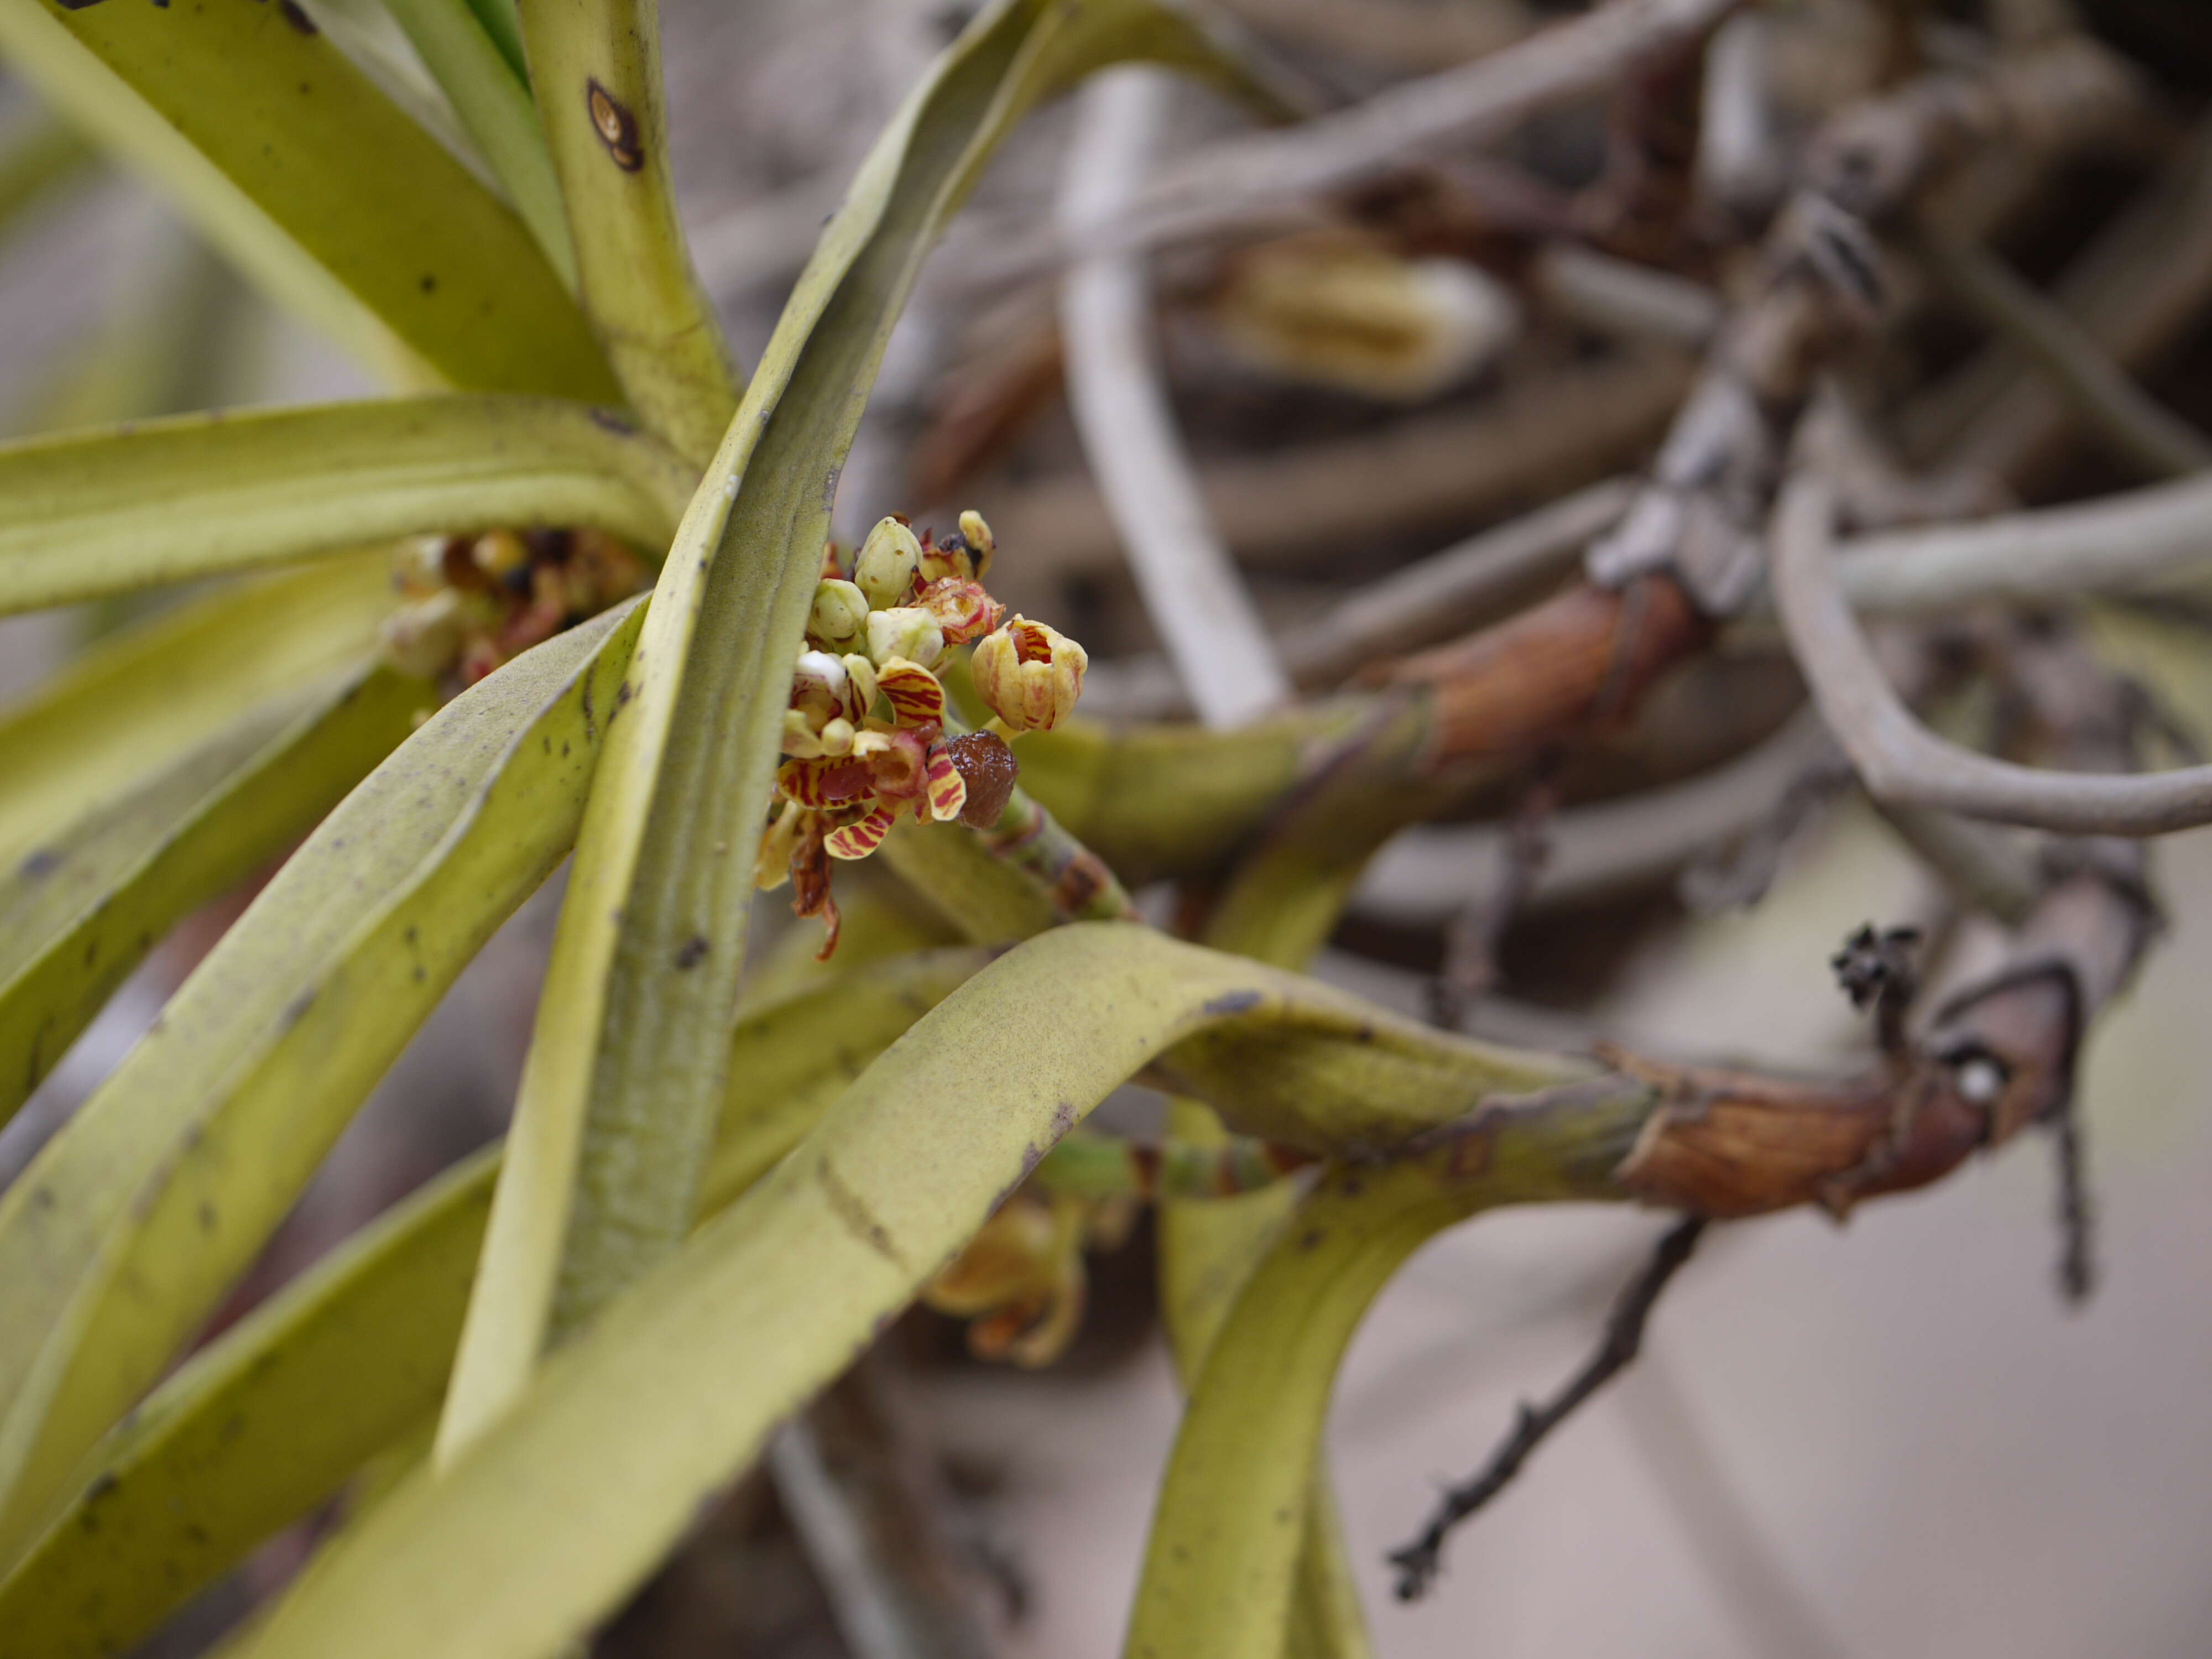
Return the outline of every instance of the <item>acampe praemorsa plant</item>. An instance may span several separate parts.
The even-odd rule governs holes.
[[[1163,1481],[1126,1650],[1149,1659],[1367,1650],[1328,1482],[1316,1477],[1331,1383],[1377,1291],[1425,1240],[1496,1205],[1640,1201],[1677,1217],[1596,1357],[1393,1556],[1401,1594],[1421,1593],[1449,1534],[1637,1349],[1645,1317],[1710,1224],[1802,1206],[1842,1215],[2034,1129],[2059,1149],[2064,1282],[2088,1288],[2089,1237],[2074,1085],[2081,1042],[2153,939],[2145,837],[2212,818],[2212,773],[2148,769],[2168,738],[2075,617],[2015,613],[2162,569],[2200,545],[2209,501],[2187,477],[2107,505],[1913,529],[1987,510],[2049,436],[1979,436],[1960,481],[1904,474],[1845,368],[1882,337],[1904,365],[1889,264],[1942,274],[2033,345],[2075,408],[2138,464],[2180,473],[2203,442],[1935,227],[1945,189],[1992,156],[2032,170],[2094,149],[2141,103],[2136,75],[2086,33],[1989,7],[1986,41],[1927,53],[1901,41],[1802,142],[1694,172],[1736,0],[1609,0],[1503,46],[1464,76],[1315,115],[1294,82],[1203,11],[1163,0],[997,0],[968,21],[890,117],[742,374],[692,270],[670,178],[656,15],[643,0],[392,0],[465,163],[295,4],[0,0],[0,50],[52,106],[154,179],[242,272],[410,391],[306,409],[107,427],[0,447],[0,606],[11,613],[199,582],[0,716],[0,1115],[51,1073],[125,977],[180,921],[282,860],[156,1024],[0,1196],[0,1656],[124,1651],[265,1540],[343,1495],[348,1522],[234,1641],[251,1658],[566,1654],[590,1638],[691,1523],[919,1300],[989,1358],[1042,1364],[1082,1320],[1086,1251],[1122,1239],[1146,1206],[1159,1214],[1161,1316],[1188,1392]],[[1854,1005],[1872,1007],[1871,1051],[1849,1075],[1810,1079],[1632,1052],[1482,1042],[1457,1030],[1546,855],[1593,845],[1603,811],[1556,788],[1669,675],[1756,649],[1769,598],[1809,708],[1795,725],[1738,735],[1778,754],[1741,839],[1771,855],[1808,777],[1856,777],[1957,913],[2002,925],[1993,966],[1921,993],[1948,935],[1869,926],[1834,965]],[[1371,183],[1461,191],[1531,286],[1602,333],[1657,334],[1675,366],[1648,469],[1504,527],[1485,560],[1440,559],[1370,585],[1277,652],[1217,546],[1141,350],[1103,353],[1147,246],[1255,227],[1328,198],[1342,246],[1291,242],[1199,300],[1251,359],[1334,395],[1423,397],[1475,370],[1525,319],[1471,265],[1447,282],[1419,249],[1453,222]],[[942,538],[883,516],[855,549],[830,518],[867,392],[921,264],[994,155],[1041,103],[1124,59],[1187,72],[1281,131],[1250,134],[1143,188],[1109,177],[1098,224],[1073,213],[966,274],[1071,268],[1064,373],[1109,507],[1126,538],[1157,538],[1146,598],[1188,702],[1224,672],[1305,687],[1242,726],[1079,717],[1085,647],[987,586],[998,549],[975,511]],[[513,1125],[247,1316],[198,1340],[350,1120],[465,964],[572,853]],[[1425,1024],[1309,977],[1377,848],[1470,803],[1518,822],[1480,900],[1438,901],[1448,1018]],[[1606,175],[1567,210],[1551,188],[1405,172],[1407,161],[1602,94],[1614,104]],[[1080,1120],[1133,1079],[1167,1092],[1156,1139],[1093,1133]],[[750,948],[755,892],[791,886],[808,950]],[[1393,479],[1367,478],[1334,511],[1339,544],[1384,526]],[[1921,723],[1983,684],[2000,708],[1971,746]],[[1172,884],[1171,926],[1139,921],[1130,891]],[[1085,94],[1090,139],[1143,101]],[[1861,615],[1903,618],[1877,661]]]

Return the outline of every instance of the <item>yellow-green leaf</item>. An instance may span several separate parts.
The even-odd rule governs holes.
[[[375,356],[374,344],[347,313],[356,303],[439,376],[463,389],[544,393],[611,402],[619,395],[585,319],[519,218],[323,36],[302,8],[277,0],[209,0],[170,8],[126,3],[67,9],[40,0],[0,0],[0,48],[70,117],[168,186],[216,240],[349,343]]]
[[[647,422],[696,466],[713,459],[737,404],[737,380],[719,323],[694,270],[677,210],[668,155],[656,0],[526,0],[521,20],[535,91],[576,255],[583,304],[619,382]],[[459,0],[404,0],[410,8]]]
[[[696,471],[623,416],[578,404],[511,396],[433,396],[227,416],[192,416],[0,447],[0,611],[24,610],[340,550],[375,539],[428,531],[466,532],[502,526],[590,526],[611,532],[655,556],[666,547],[696,482]]]
[[[398,21],[502,185],[556,273],[572,293],[576,286],[576,258],[551,158],[519,50],[512,61],[489,25],[499,14],[489,7],[481,13],[465,0],[386,0],[386,8]]]
[[[14,865],[43,837],[124,793],[252,709],[329,678],[374,652],[381,623],[392,609],[389,551],[377,549],[329,559],[312,569],[225,587],[100,642],[0,718],[0,864]]]
[[[1504,1204],[1620,1197],[1610,1180],[1652,1106],[1653,1091],[1624,1079],[1604,1091],[1493,1108],[1422,1154],[1383,1169],[1337,1168],[1304,1202],[1244,1286],[1200,1369],[1163,1484],[1125,1652],[1128,1659],[1279,1659],[1309,1530],[1306,1509],[1328,1403],[1342,1355],[1369,1304],[1406,1258],[1434,1232],[1482,1209]]]
[[[413,1475],[318,1562],[241,1649],[254,1659],[338,1659],[404,1653],[416,1659],[543,1659],[615,1604],[678,1537],[702,1503],[757,1451],[767,1432],[862,1350],[1060,1135],[1117,1085],[1194,1033],[1245,1023],[1332,1033],[1338,1045],[1419,1041],[1438,1057],[1420,1091],[1393,1103],[1404,1135],[1464,1114],[1482,1099],[1559,1080],[1564,1067],[1548,1057],[1512,1054],[1427,1030],[1310,981],[1177,942],[1133,924],[1090,923],[1060,928],[1014,949],[963,986],[872,1064],[775,1171],[548,1360],[515,1407],[441,1471]],[[1304,1096],[1308,1139],[1341,1121],[1374,1121],[1382,1104],[1330,1093],[1334,1069]],[[1235,1077],[1216,1104],[1241,1120]]]
[[[234,886],[286,850],[410,732],[416,717],[435,703],[432,688],[383,667],[348,675],[338,687],[301,705],[294,698],[258,710],[128,793],[39,845],[0,880],[0,1121],[11,1115],[155,943],[194,908]]]
[[[76,1496],[0,1589],[0,1659],[108,1655],[130,1647],[255,1545],[329,1497],[356,1470],[429,1419],[444,1390],[496,1172],[496,1149],[474,1158],[394,1208],[185,1364],[100,1445],[69,1483]],[[706,1181],[703,1209],[718,1212],[769,1170],[884,1047],[990,959],[988,951],[955,948],[910,954],[749,1011],[736,1030],[732,1060],[754,1087],[730,1101]]]
[[[634,605],[576,629],[517,659],[441,711],[330,815],[173,997],[155,1027],[0,1200],[0,1557],[11,1558],[52,1511],[76,1462],[144,1389],[263,1245],[346,1121],[454,976],[568,848],[642,607]]]
[[[477,1293],[487,1312],[472,1318],[440,1438],[444,1456],[495,1418],[520,1388],[548,1334],[578,1324],[680,1239],[695,1201],[700,1163],[720,1096],[757,846],[769,804],[792,662],[810,605],[838,475],[890,332],[927,248],[1003,137],[1035,103],[1103,61],[1149,53],[1228,76],[1221,53],[1180,15],[1142,0],[1006,0],[976,18],[909,97],[872,151],[798,284],[665,565],[599,787],[594,789],[544,995]]]

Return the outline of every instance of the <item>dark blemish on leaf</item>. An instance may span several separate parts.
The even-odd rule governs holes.
[[[695,933],[677,950],[674,956],[674,965],[679,970],[688,970],[696,966],[709,952],[709,941],[702,935]]]
[[[99,0],[58,0],[59,3],[66,9],[74,11],[86,9],[92,5],[99,3]]]
[[[279,1029],[287,1031],[296,1025],[307,1014],[314,1004],[317,991],[312,988],[303,992],[287,1006],[280,1018]]]
[[[425,295],[430,295],[435,291],[437,285],[437,279],[434,273],[425,273],[418,280],[418,289]]]
[[[587,741],[596,741],[598,733],[593,705],[593,678],[586,674],[581,680],[580,708],[583,716]]]
[[[623,171],[635,173],[642,167],[644,158],[635,117],[593,77],[586,83],[587,111],[595,131],[611,158]]]
[[[1310,1252],[1316,1249],[1324,1241],[1325,1234],[1321,1229],[1309,1229],[1298,1239],[1298,1249],[1303,1252]]]
[[[1262,994],[1255,990],[1241,990],[1223,993],[1209,1000],[1203,1005],[1202,1011],[1206,1015],[1214,1018],[1228,1018],[1249,1012],[1260,1006],[1264,999]]]
[[[89,1484],[85,1493],[84,1503],[88,1508],[108,1498],[118,1487],[119,1480],[116,1474],[111,1470],[104,1471]]]
[[[54,848],[40,848],[28,855],[19,866],[19,875],[27,880],[40,880],[62,866],[64,855]]]
[[[279,0],[279,8],[287,22],[299,33],[308,36],[319,34],[319,28],[295,0]]]
[[[99,946],[99,939],[96,935],[88,939],[82,961],[85,966],[89,967],[94,963],[98,957]]]
[[[411,975],[413,981],[419,984],[426,981],[427,973],[419,963],[412,968]]]
[[[204,1200],[197,1207],[197,1218],[203,1232],[212,1233],[216,1229],[218,1218],[216,1210],[212,1203]]]
[[[42,1184],[33,1190],[31,1199],[34,1206],[42,1209],[51,1209],[57,1204],[57,1196],[51,1186]]]
[[[638,428],[618,411],[595,406],[586,410],[586,417],[593,424],[618,436],[635,436]]]
[[[1042,1160],[1048,1148],[1031,1141],[1024,1148],[1019,1174],[994,1195],[990,1206],[991,1212],[995,1214],[1024,1184]]]
[[[632,686],[626,679],[617,687],[617,706],[626,705],[630,702],[632,695]]]
[[[816,1161],[816,1179],[827,1195],[833,1209],[854,1237],[868,1245],[903,1272],[912,1271],[884,1229],[863,1199],[839,1177],[825,1157]]]

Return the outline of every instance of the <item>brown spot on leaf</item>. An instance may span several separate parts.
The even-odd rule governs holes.
[[[644,157],[635,118],[630,111],[617,99],[594,77],[586,81],[586,107],[594,130],[611,156],[623,171],[635,173],[642,167]]]

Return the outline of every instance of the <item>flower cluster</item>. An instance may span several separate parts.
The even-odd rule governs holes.
[[[957,819],[988,828],[1005,809],[1016,774],[1004,738],[1052,726],[1075,706],[1088,660],[1081,647],[1048,628],[1018,617],[1002,623],[1005,611],[981,586],[994,546],[988,524],[974,511],[962,514],[959,530],[940,543],[895,516],[880,520],[850,558],[833,545],[826,553],[784,715],[776,807],[760,848],[755,879],[764,890],[793,880],[798,914],[823,916],[830,932],[823,955],[834,949],[839,920],[830,890],[830,860],[862,860],[880,846],[902,811],[922,821]],[[984,732],[960,734],[939,673],[951,649],[972,642],[975,688],[994,717]]]
[[[648,580],[645,565],[624,544],[597,531],[535,529],[522,532],[500,529],[473,537],[429,538],[409,546],[394,578],[405,603],[385,624],[385,653],[402,671],[441,681],[450,694],[474,684],[511,658],[640,591]]]

